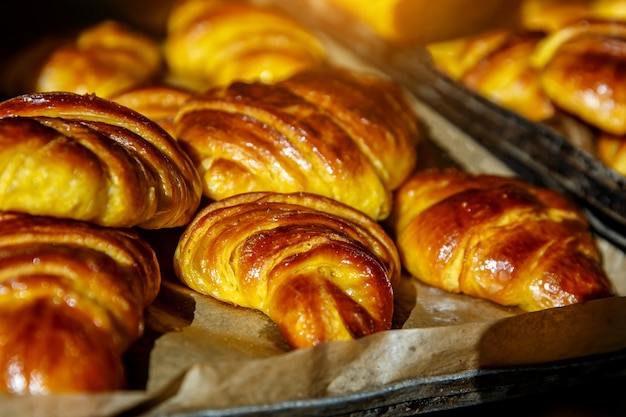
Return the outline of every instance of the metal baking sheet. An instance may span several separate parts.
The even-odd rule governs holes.
[[[303,400],[256,406],[221,409],[208,409],[174,414],[170,417],[235,417],[270,416],[274,417],[343,416],[364,417],[373,415],[395,417],[413,416],[431,412],[457,409],[468,406],[518,398],[577,386],[584,383],[588,383],[626,376],[626,350],[614,353],[555,363],[532,366],[477,370],[455,374],[409,380],[387,386],[382,389],[342,396]],[[134,415],[138,410],[129,410],[127,415]]]

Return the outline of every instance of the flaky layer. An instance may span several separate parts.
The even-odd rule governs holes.
[[[102,228],[79,222],[18,214],[0,213],[0,328],[3,336],[0,346],[1,391],[22,394],[41,394],[95,390],[113,390],[125,387],[125,375],[122,357],[125,351],[143,333],[143,310],[156,297],[160,284],[160,270],[154,251],[133,232],[119,229]]]
[[[152,121],[128,108],[94,96],[55,92],[19,96],[0,103],[0,209],[88,221],[106,226],[156,228],[180,226],[187,223],[198,206],[201,195],[201,183],[198,173],[189,158],[169,134]]]
[[[333,198],[358,209],[377,219],[385,218],[389,213],[391,202],[390,192],[415,168],[417,158],[418,124],[411,108],[397,87],[384,79],[338,70],[304,72],[281,83],[270,85],[259,83],[234,83],[227,87],[212,89],[187,101],[180,110],[175,123],[175,136],[194,161],[203,178],[205,196],[217,200],[244,192],[262,191],[314,193]]]
[[[262,311],[278,324],[287,342],[296,347],[311,346],[327,340],[347,340],[390,328],[393,311],[393,287],[399,281],[400,265],[394,243],[375,222],[361,213],[333,200],[310,194],[249,193],[235,196],[207,206],[190,224],[180,240],[175,257],[175,269],[179,278],[194,290],[226,302]]]

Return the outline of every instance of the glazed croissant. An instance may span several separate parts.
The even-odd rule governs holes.
[[[229,84],[234,81],[257,81],[272,83],[285,78],[299,71],[324,64],[326,60],[326,49],[313,33],[283,13],[269,6],[240,1],[202,0],[180,0],[173,5],[167,21],[167,33],[164,43],[164,53],[173,81],[192,90],[201,91],[213,86]]]
[[[27,48],[12,60],[4,70],[3,77],[5,93],[10,97],[24,93],[54,91],[65,91],[80,94],[92,93],[105,98],[136,85],[140,85],[155,79],[161,75],[163,63],[159,44],[150,37],[118,21],[106,20],[81,30],[76,36],[69,36],[52,41],[44,39]]]
[[[415,174],[397,192],[391,222],[403,265],[415,278],[448,291],[487,299],[506,306],[518,306],[527,312],[571,304],[612,295],[611,286],[602,268],[600,256],[583,213],[568,200],[554,191],[536,187],[517,179],[487,175],[473,175],[457,171],[428,170]]]
[[[56,92],[24,95],[0,103],[0,210],[83,220],[110,227],[126,227],[137,226],[151,229],[181,226],[187,223],[199,205],[201,194],[200,178],[191,161],[170,135],[149,119],[127,108],[95,96]]]
[[[596,153],[598,158],[606,165],[622,175],[626,176],[626,138],[623,136],[620,137],[608,134],[604,132],[600,132],[596,138]]]
[[[519,33],[503,30],[492,30],[461,38],[431,44],[427,46],[436,67],[445,74],[484,97],[501,106],[524,116],[532,121],[543,121],[551,118],[556,113],[553,104],[541,86],[538,70],[531,65],[530,59],[543,35],[535,33]]]
[[[255,191],[294,192],[303,191],[331,197],[360,210],[377,219],[385,218],[389,213],[391,202],[390,190],[399,185],[415,167],[417,156],[416,144],[420,137],[419,125],[411,107],[397,86],[376,76],[336,69],[306,71],[272,85],[260,83],[234,83],[228,87],[212,89],[187,101],[178,114],[175,124],[175,136],[191,157],[203,177],[204,193],[209,198],[217,200],[239,193]]]
[[[1,375],[0,392],[19,394],[42,394],[119,389],[126,386],[123,355],[143,332],[144,309],[156,297],[160,283],[159,266],[153,251],[137,234],[128,230],[101,228],[82,222],[0,212],[0,363]]]
[[[262,311],[278,325],[287,342],[295,348],[310,346],[329,340],[348,340],[390,328],[393,311],[393,287],[399,282],[400,264],[394,243],[377,223],[356,210],[330,199],[312,194],[247,193],[235,196],[210,204],[195,217],[180,239],[175,255],[174,265],[177,276],[192,289],[225,302]]]
[[[543,90],[555,104],[589,124],[603,131],[618,136],[626,134],[626,92],[622,89],[626,82],[626,72],[624,62],[626,55],[626,22],[612,21],[578,21],[550,34],[539,44],[531,59],[532,64],[540,71],[540,79]]]

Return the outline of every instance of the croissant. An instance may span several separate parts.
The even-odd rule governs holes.
[[[552,102],[543,90],[537,69],[532,66],[530,60],[538,43],[544,35],[533,33],[519,33],[502,30],[493,30],[466,37],[431,44],[427,47],[437,68],[459,82],[482,96],[503,107],[513,111],[533,121],[543,121],[555,116],[555,109]]]
[[[200,0],[180,0],[174,3],[167,20],[167,32],[164,43],[164,55],[170,71],[171,81],[197,91],[202,91],[212,86],[229,84],[234,81],[258,81],[270,83],[283,79],[301,70],[322,65],[326,60],[326,49],[313,33],[280,11],[269,6],[240,1]]]
[[[534,53],[531,62],[540,72],[540,79],[543,90],[555,104],[589,124],[608,133],[619,136],[626,134],[626,94],[622,87],[626,82],[626,72],[624,62],[626,55],[626,22],[612,21],[581,21],[566,26],[543,39]]]
[[[59,92],[50,92],[19,96],[0,103],[0,210],[83,220],[110,227],[126,227],[137,226],[148,229],[182,226],[188,222],[199,205],[202,191],[200,178],[191,161],[171,136],[149,119],[127,108],[96,96]]]
[[[358,209],[377,219],[387,217],[391,203],[391,190],[410,174],[417,161],[416,144],[420,137],[419,125],[411,107],[398,87],[379,77],[336,69],[306,71],[272,85],[260,83],[234,83],[228,87],[214,88],[187,101],[180,110],[175,122],[175,136],[194,161],[203,178],[205,196],[217,200],[239,193],[257,191],[291,192],[304,191],[333,198]]]
[[[325,2],[330,6],[325,12],[329,14],[344,11],[348,18],[348,22],[340,21],[344,25],[349,24],[351,19],[366,25],[375,35],[394,44],[424,44],[445,39],[467,35],[488,27],[499,25],[505,27],[514,18],[513,13],[518,2],[495,0],[481,0],[479,7],[471,7],[463,2],[453,1],[401,0],[377,0],[366,4],[359,0],[328,0],[321,2],[310,0],[310,4],[315,3],[315,9],[321,8]]]
[[[602,267],[599,253],[583,212],[565,197],[551,190],[537,187],[517,179],[490,175],[475,175],[453,170],[428,170],[416,173],[397,191],[390,223],[394,234],[403,265],[412,276],[426,283],[454,293],[462,293],[530,311],[562,306],[612,295],[611,285]]]
[[[101,228],[87,223],[14,213],[0,212],[0,365],[1,375],[0,392],[16,394],[42,394],[122,389],[127,386],[123,355],[142,333],[144,326],[144,309],[156,297],[161,279],[156,256],[152,250],[136,233],[129,230]]]
[[[163,65],[159,44],[150,37],[120,22],[113,20],[106,20],[81,30],[76,36],[69,36],[53,40],[43,39],[27,48],[10,62],[4,74],[6,95],[11,96],[25,93],[53,91],[65,91],[80,94],[92,93],[105,98],[136,85],[143,84],[160,76]]]
[[[295,349],[333,340],[349,340],[390,328],[393,311],[393,289],[400,277],[400,263],[394,243],[377,223],[363,214],[334,200],[317,195],[302,193],[285,194],[260,192],[236,195],[208,205],[193,219],[181,237],[175,253],[174,266],[176,275],[190,288],[228,303],[261,311],[277,324],[286,341]]]

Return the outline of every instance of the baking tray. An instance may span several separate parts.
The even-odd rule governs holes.
[[[311,0],[298,0],[279,5],[289,13],[311,27],[316,28],[401,84],[414,95],[452,123],[491,153],[503,161],[522,178],[556,189],[567,194],[585,208],[595,231],[622,249],[626,249],[626,177],[609,168],[595,157],[573,144],[562,134],[546,125],[533,122],[486,99],[439,72],[433,65],[429,54],[423,46],[389,43],[378,38],[369,28],[342,12],[328,13],[317,3],[313,6]],[[305,14],[299,12],[304,8],[313,12]]]
[[[172,414],[171,417],[262,417],[351,416],[355,417],[376,416],[402,417],[413,416],[439,411],[454,410],[469,406],[519,398],[571,388],[584,384],[626,377],[626,350],[609,355],[598,355],[586,358],[541,365],[470,371],[461,373],[409,380],[389,385],[381,389],[340,396],[315,399],[284,402],[262,406],[240,407],[218,410],[203,410]],[[132,409],[118,417],[134,416],[140,413],[141,409]]]

